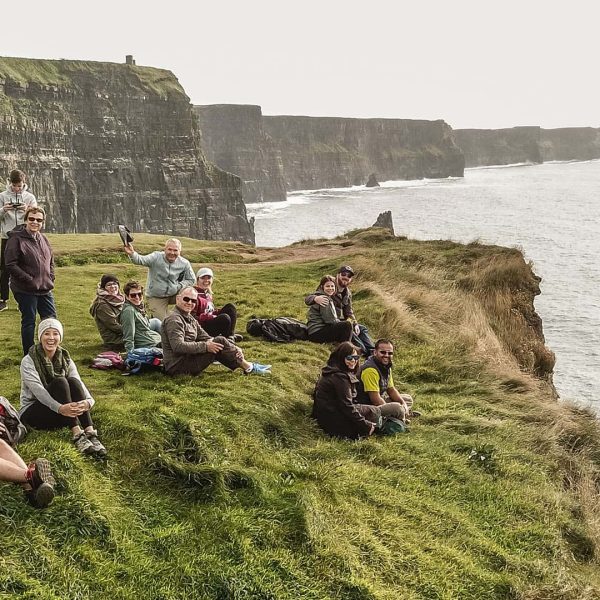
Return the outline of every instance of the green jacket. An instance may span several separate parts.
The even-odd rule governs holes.
[[[329,304],[325,306],[321,306],[316,303],[310,305],[307,315],[307,329],[309,334],[314,334],[328,325],[339,321],[334,302],[331,298]],[[313,298],[320,296],[327,296],[322,292],[317,291],[313,296]]]
[[[102,338],[104,346],[112,350],[117,350],[122,349],[123,345],[122,327],[119,318],[124,302],[124,297],[118,298],[109,294],[104,290],[97,288],[97,295],[89,309],[90,314],[94,319],[99,332]]]
[[[137,348],[157,347],[161,342],[161,335],[157,332],[151,330],[149,326],[149,319],[144,314],[128,301],[126,301],[120,316],[120,322],[122,326],[123,341],[127,352]]]

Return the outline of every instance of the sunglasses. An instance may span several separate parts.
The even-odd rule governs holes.
[[[198,304],[197,303],[197,299],[188,297],[182,297],[182,301],[186,303]]]
[[[42,218],[28,217],[28,222],[32,222],[43,223],[44,219],[45,218]]]
[[[353,277],[353,273],[347,272],[348,271],[343,271],[339,274],[346,277],[351,278]]]
[[[359,360],[360,356],[358,355],[349,355],[345,357],[345,359],[351,361],[355,361]]]
[[[137,297],[142,298],[143,296],[143,292],[133,292],[128,295],[133,298]]]
[[[379,353],[380,354],[384,356],[393,356],[394,352],[392,351],[378,351]]]

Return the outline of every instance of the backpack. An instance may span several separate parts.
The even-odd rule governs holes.
[[[136,374],[143,370],[162,370],[163,364],[163,354],[162,349],[153,347],[151,348],[137,348],[127,353],[127,356],[124,362],[127,369],[127,374]]]
[[[125,364],[121,354],[113,351],[106,351],[99,354],[95,357],[89,367],[101,370],[106,370],[114,368],[121,370],[126,369]]]
[[[252,316],[248,322],[245,330],[250,334],[257,337],[261,336],[268,341],[285,343],[297,340],[308,340],[308,333],[306,324],[291,317],[279,317],[271,319],[262,319]]]
[[[21,422],[16,410],[5,397],[0,396],[0,421],[4,426],[5,430],[0,433],[0,438],[5,440],[10,445],[14,447],[18,443],[23,439],[27,432],[26,428]]]
[[[397,418],[388,416],[383,418],[381,425],[379,426],[378,433],[382,435],[394,435],[398,433],[408,433],[409,429],[405,423]]]

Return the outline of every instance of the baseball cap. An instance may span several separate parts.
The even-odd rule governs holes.
[[[197,271],[196,276],[197,279],[208,275],[214,278],[214,276],[213,272],[210,268],[204,267],[202,268],[201,268]]]
[[[354,270],[348,265],[344,265],[339,268],[338,273],[341,273],[346,272],[353,276],[354,274]]]

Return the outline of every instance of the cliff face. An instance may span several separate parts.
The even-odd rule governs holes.
[[[465,167],[471,167],[491,165],[501,165],[519,163],[543,163],[539,145],[540,139],[540,127],[516,127],[515,128],[491,130],[475,129],[463,129],[453,130],[456,142],[463,152],[465,160]]]
[[[427,121],[384,119],[359,119],[323,117],[283,116],[264,116],[263,120],[264,128],[281,152],[287,190],[364,185],[370,174],[374,173],[379,181],[390,180],[428,178],[438,178],[463,175],[464,163],[462,153],[454,141],[451,128],[443,121]]]
[[[600,129],[588,127],[586,128],[575,128],[541,129],[540,149],[543,160],[548,161],[588,160],[600,158]]]
[[[286,192],[281,155],[271,139],[264,131],[260,106],[242,105],[212,105],[194,107],[197,113],[202,134],[202,145],[208,159],[223,169],[239,176],[242,180],[242,195],[245,202],[282,201],[286,199]]]
[[[247,220],[238,178],[208,163],[201,150],[194,114],[188,98],[172,73],[161,69],[118,64],[72,61],[58,61],[0,58],[0,166],[5,173],[14,168],[20,168],[28,173],[30,187],[48,210],[47,230],[54,232],[113,232],[119,223],[125,223],[133,230],[186,236],[204,239],[239,240],[254,244],[253,226]]]

